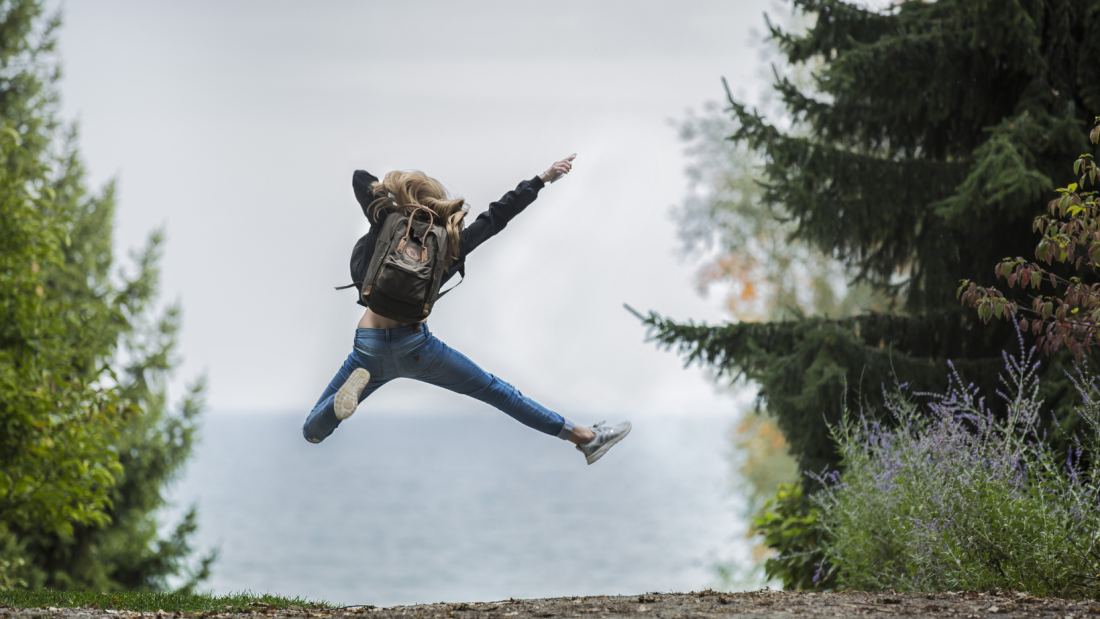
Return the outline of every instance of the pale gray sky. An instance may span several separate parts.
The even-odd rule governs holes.
[[[644,331],[621,304],[682,319],[724,320],[720,297],[700,298],[694,287],[695,263],[681,260],[671,208],[686,192],[682,145],[669,121],[722,96],[720,77],[749,99],[763,88],[757,38],[770,0],[482,2],[341,2],[68,0],[61,36],[63,113],[82,125],[81,147],[94,183],[120,178],[116,241],[120,252],[141,245],[149,230],[164,224],[168,237],[162,285],[164,298],[183,300],[182,380],[207,370],[212,411],[307,411],[349,351],[359,311],[353,292],[332,290],[348,282],[349,249],[368,226],[349,187],[353,170],[421,169],[441,180],[471,203],[471,218],[509,189],[569,153],[579,152],[571,177],[545,189],[533,205],[468,259],[468,282],[438,304],[429,322],[438,337],[542,403],[582,423],[637,412],[733,412],[736,403],[697,368],[683,371],[680,357],[643,342]],[[377,392],[360,411],[477,410],[485,406],[419,383],[398,381]]]

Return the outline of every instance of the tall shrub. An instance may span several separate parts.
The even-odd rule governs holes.
[[[164,489],[190,454],[201,397],[201,380],[184,400],[178,413],[169,412],[164,380],[175,364],[173,350],[180,309],[172,306],[158,315],[155,311],[160,235],[154,233],[128,276],[115,268],[113,242],[114,193],[112,184],[96,195],[87,191],[73,131],[57,120],[57,82],[60,72],[53,54],[59,17],[46,17],[38,0],[13,0],[0,6],[0,429],[0,585],[104,590],[166,588],[168,575],[187,573],[188,537],[196,525],[193,510],[166,538],[160,535],[154,512],[164,504]],[[194,577],[206,575],[210,557],[195,566]]]

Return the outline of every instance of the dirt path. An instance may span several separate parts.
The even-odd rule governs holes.
[[[954,617],[977,618],[995,614],[1006,617],[1033,617],[1065,619],[1100,618],[1100,602],[1039,598],[1016,593],[987,593],[903,594],[848,592],[815,594],[764,590],[755,592],[725,593],[710,591],[693,593],[512,600],[485,603],[431,604],[382,608],[355,606],[337,609],[316,610],[296,608],[276,610],[255,603],[246,609],[232,609],[222,613],[206,612],[199,616],[234,618],[260,615],[273,618],[366,617],[374,619],[518,619],[560,617],[591,619],[630,617],[634,619],[708,619],[746,617],[785,617],[797,615],[801,619],[844,616],[875,617]],[[146,617],[184,617],[181,613],[142,613],[93,609],[15,609],[4,607],[0,609],[1,619],[82,619],[96,617],[119,619]]]

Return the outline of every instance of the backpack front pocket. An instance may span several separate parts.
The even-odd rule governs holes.
[[[396,254],[385,257],[375,283],[375,288],[392,298],[410,303],[424,304],[427,296],[428,288],[432,280],[431,264],[406,258],[404,254]]]

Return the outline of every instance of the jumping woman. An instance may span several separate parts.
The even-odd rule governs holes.
[[[395,378],[411,378],[463,394],[491,405],[531,428],[573,443],[591,465],[631,431],[628,420],[612,427],[601,421],[590,428],[578,425],[523,395],[516,387],[485,371],[462,354],[443,343],[429,331],[426,319],[439,295],[439,288],[457,273],[465,277],[465,258],[478,246],[505,228],[508,222],[533,202],[542,188],[570,172],[574,156],[555,163],[543,173],[522,182],[476,218],[468,228],[463,225],[466,212],[463,199],[449,196],[441,183],[420,172],[389,171],[381,181],[363,170],[353,174],[353,191],[371,225],[368,233],[357,242],[352,255],[352,277],[365,311],[357,326],[353,349],[308,416],[302,429],[306,440],[317,444],[330,435],[372,393]]]

